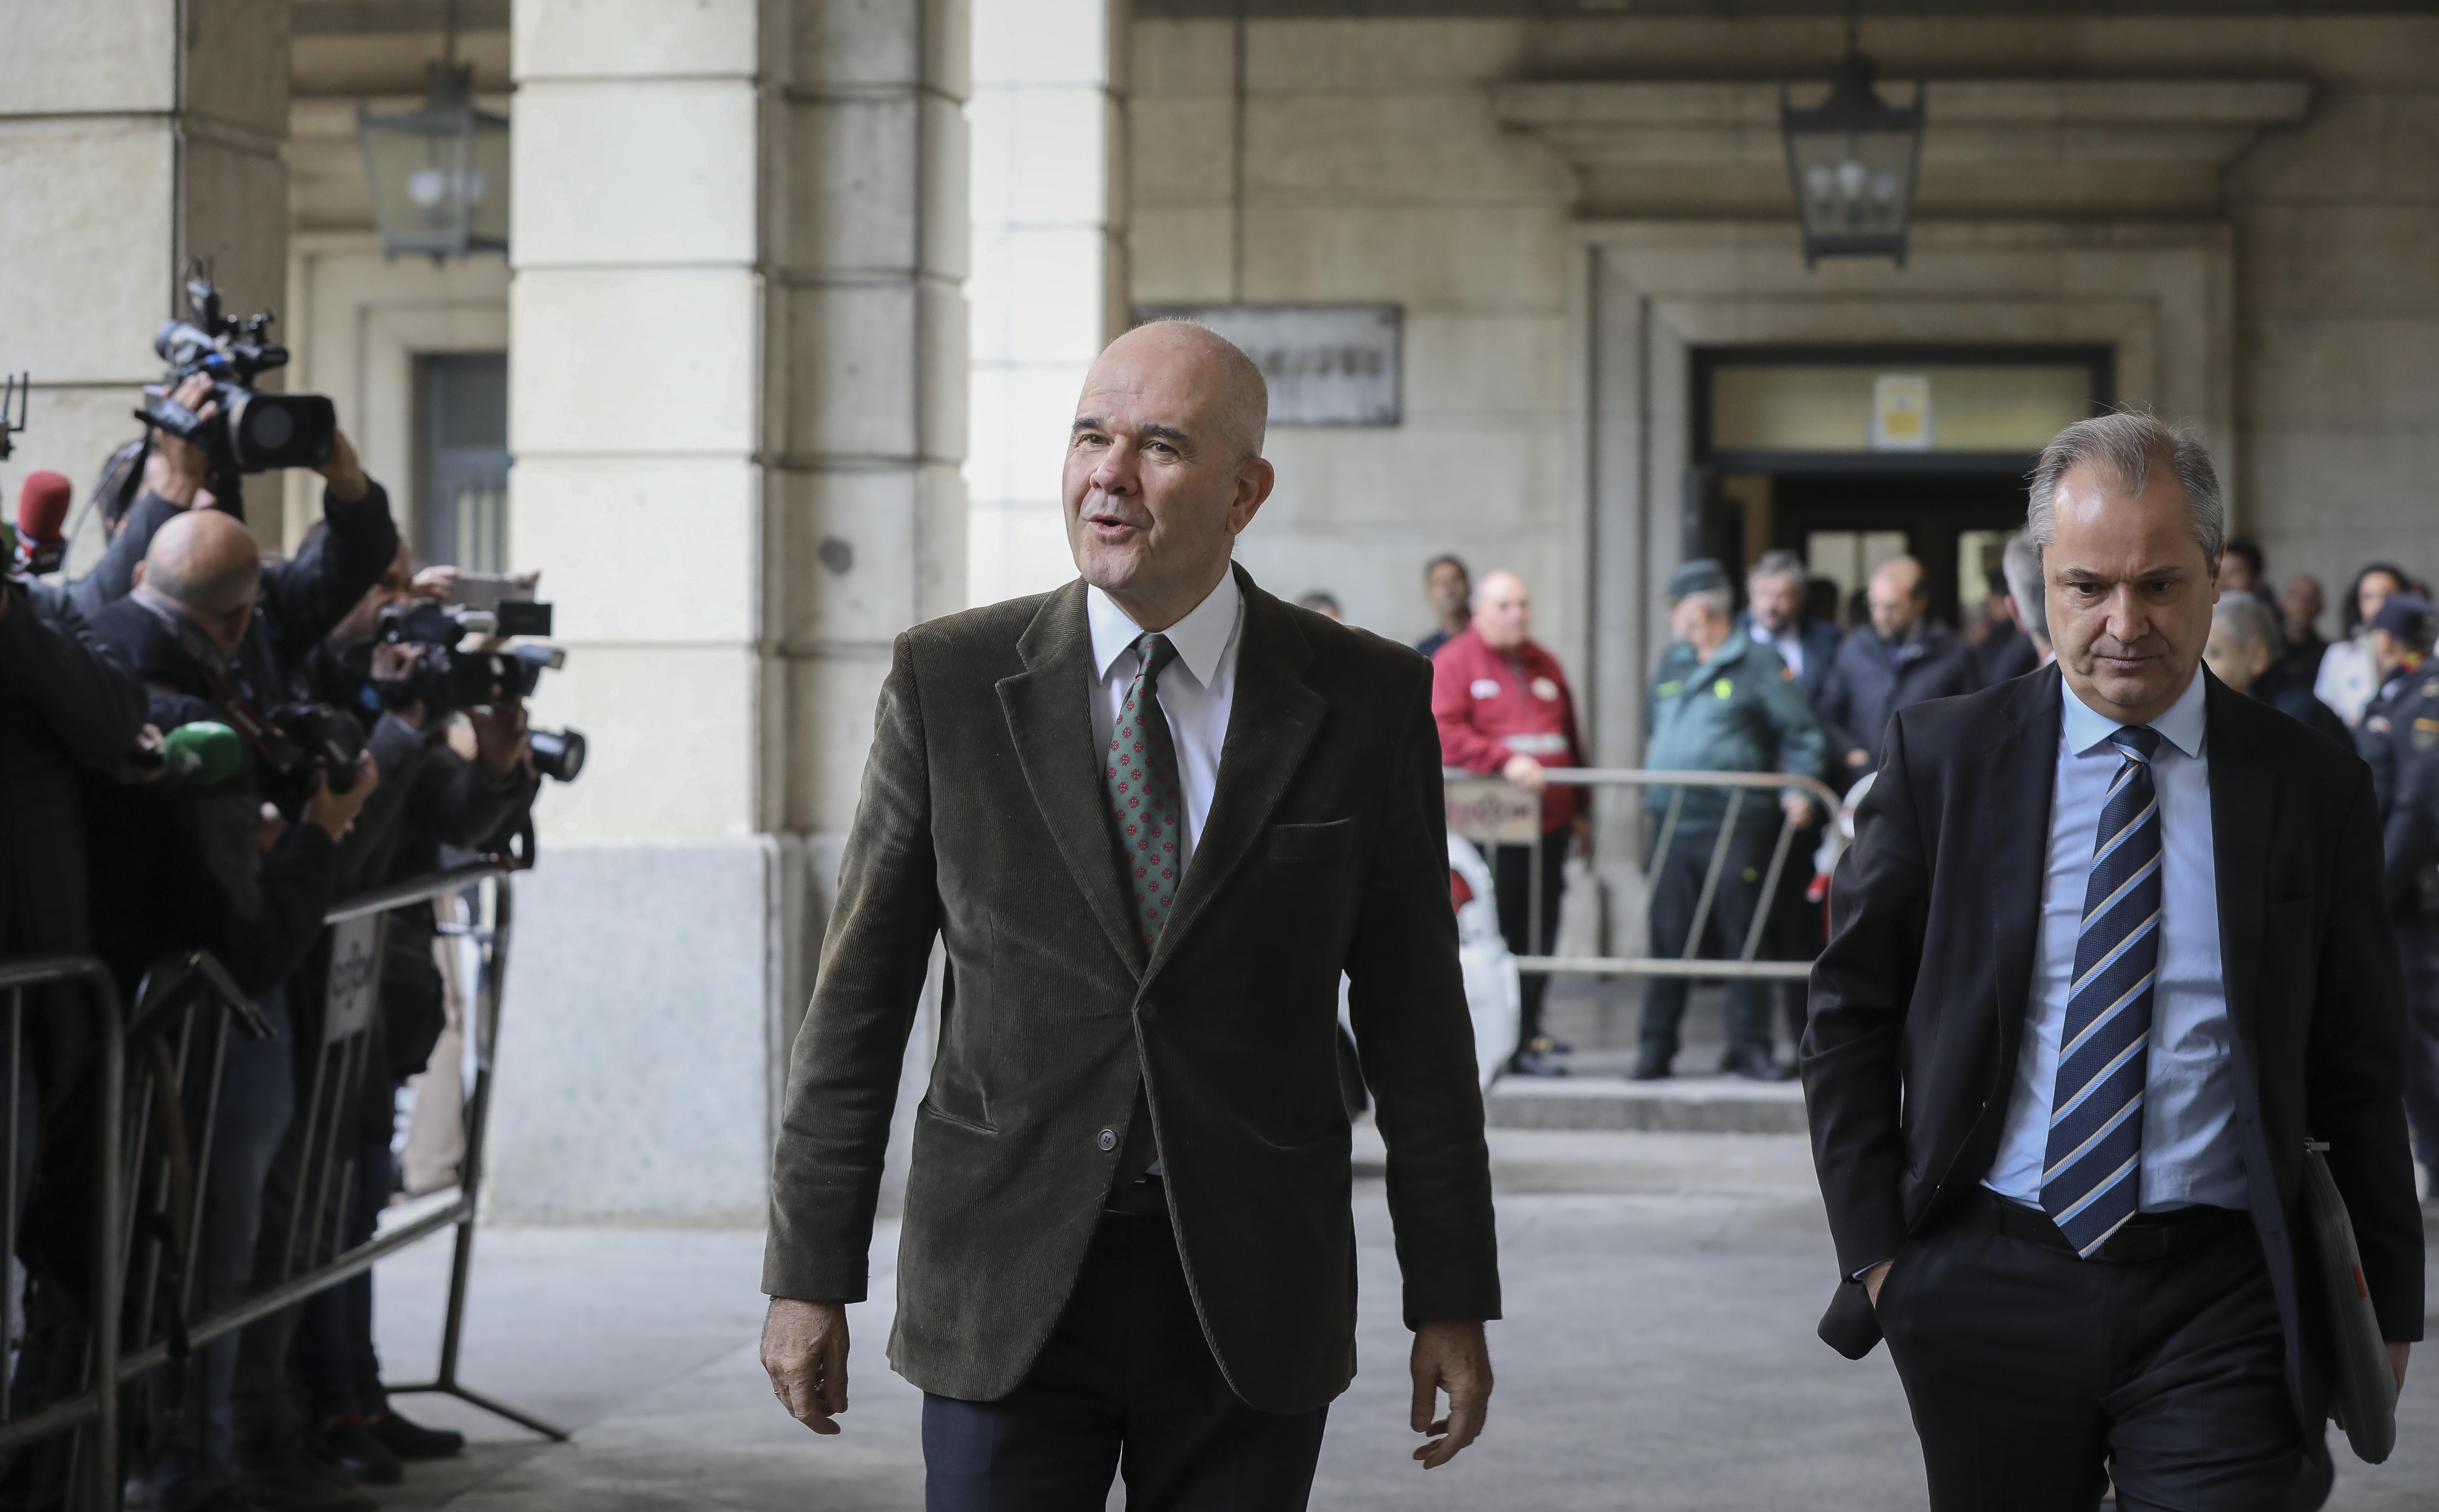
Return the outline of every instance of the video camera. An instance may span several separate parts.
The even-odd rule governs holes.
[[[364,727],[352,715],[326,704],[301,703],[282,705],[266,716],[272,729],[260,747],[263,759],[259,779],[264,796],[285,813],[299,813],[313,792],[317,774],[326,776],[331,792],[348,792],[361,777],[360,759],[368,740]]]
[[[376,638],[385,645],[420,648],[422,654],[406,678],[372,680],[385,705],[395,710],[420,702],[430,715],[530,698],[543,671],[564,667],[564,650],[534,644],[496,645],[512,637],[552,633],[553,605],[533,600],[529,581],[469,573],[458,578],[448,604],[418,600],[386,605],[378,615]],[[575,781],[585,760],[586,741],[580,731],[531,730],[528,735],[535,770],[562,783]]]
[[[170,369],[161,385],[148,385],[138,418],[202,448],[210,458],[211,489],[223,508],[242,515],[238,479],[244,473],[324,464],[331,454],[337,429],[335,406],[326,396],[258,391],[253,384],[259,374],[288,363],[289,349],[266,337],[275,316],[267,309],[242,320],[222,312],[220,294],[199,261],[189,262],[184,285],[191,319],[167,322],[156,333],[154,347]],[[171,397],[180,382],[198,373],[211,377],[217,411],[206,418]]]

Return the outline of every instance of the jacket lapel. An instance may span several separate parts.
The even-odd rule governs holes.
[[[2225,1000],[2249,1064],[2257,1064],[2257,956],[2266,903],[2263,881],[2270,876],[2269,841],[2276,794],[2274,774],[2234,728],[2247,696],[2234,692],[2203,667],[2199,673],[2206,678],[2204,755],[2208,764],[2214,863]]]
[[[1077,579],[1049,596],[1017,644],[1026,670],[995,684],[1024,774],[1067,868],[1121,958],[1139,974],[1144,965],[1144,947],[1121,897],[1115,848],[1107,816],[1089,700],[1095,677],[1082,580]]]
[[[1327,702],[1301,681],[1311,653],[1291,611],[1257,587],[1240,566],[1234,566],[1244,605],[1234,696],[1210,813],[1145,975],[1148,980],[1157,972],[1208,907],[1266,827],[1322,723]]]
[[[2014,697],[2016,717],[2010,729],[1990,744],[1986,792],[1998,821],[1990,831],[1986,864],[1995,914],[1993,935],[2000,1084],[1988,1102],[2004,1116],[2006,1078],[2012,1076],[2020,1052],[2040,917],[2062,718],[2060,674],[2054,664],[2038,676],[2022,680]],[[1991,1120],[1987,1126],[1994,1135],[2001,1121]]]

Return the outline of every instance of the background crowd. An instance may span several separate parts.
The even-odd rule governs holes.
[[[1847,604],[1791,550],[1763,553],[1737,587],[1721,562],[1700,559],[1681,565],[1668,583],[1670,643],[1651,676],[1643,766],[1652,771],[1765,772],[1823,780],[1853,805],[1872,776],[1888,719],[1900,708],[2029,674],[2052,661],[2038,549],[2012,537],[1988,578],[1983,610],[1961,631],[1932,618],[1923,564],[1907,555],[1883,562]],[[2320,581],[2298,574],[2273,592],[2260,547],[2239,539],[2226,547],[2207,665],[2227,687],[2268,703],[2360,755],[2373,768],[2383,812],[2390,888],[2415,1024],[2410,1114],[2425,1167],[2439,1165],[2439,667],[2428,663],[2439,626],[2429,585],[2391,562],[2366,565],[2331,611]],[[1543,792],[1540,934],[1527,920],[1531,845],[1491,845],[1503,931],[1516,952],[1556,936],[1567,854],[1590,846],[1589,789],[1547,784],[1545,767],[1590,765],[1564,670],[1531,636],[1529,592],[1514,573],[1491,572],[1477,582],[1456,556],[1429,562],[1423,587],[1436,628],[1416,646],[1436,664],[1434,702],[1446,764]],[[1789,787],[1775,804],[1742,804],[1725,845],[1702,954],[1733,956],[1760,911],[1764,959],[1810,960],[1825,941],[1824,880],[1815,873],[1826,813],[1818,796]],[[1650,955],[1682,953],[1727,814],[1723,789],[1642,789]],[[1724,1072],[1761,1080],[1792,1075],[1774,1042],[1770,984],[1742,979],[1728,988]],[[1687,982],[1661,976],[1646,986],[1636,1078],[1658,1079],[1675,1072]],[[1524,1075],[1563,1075],[1569,1048],[1542,1027],[1546,975],[1526,973],[1522,1036],[1508,1070]],[[1803,985],[1779,987],[1789,1049],[1804,1030]],[[1776,886],[1761,897],[1780,825],[1796,830]]]
[[[90,499],[110,541],[98,562],[74,581],[54,581],[59,551],[29,523],[0,589],[0,959],[95,954],[132,1010],[128,1060],[169,1149],[174,1213],[200,1195],[190,1269],[176,1234],[154,1297],[131,1283],[128,1314],[165,1319],[171,1358],[130,1399],[130,1471],[165,1512],[339,1512],[374,1506],[359,1481],[399,1481],[403,1461],[456,1453],[460,1435],[419,1428],[388,1409],[372,1347],[370,1272],[191,1350],[182,1331],[293,1272],[310,1069],[318,1062],[332,976],[333,902],[509,846],[540,785],[521,700],[501,689],[453,700],[431,646],[393,633],[398,609],[452,597],[454,568],[413,569],[383,488],[366,476],[343,433],[323,466],[323,516],[292,557],[265,559],[243,523],[238,471],[204,446],[156,429],[113,453]],[[83,1389],[97,1056],[89,999],[67,985],[28,992],[0,1100],[16,1160],[4,1183],[25,1268],[10,1286],[16,1414]],[[392,910],[379,946],[379,1010],[364,1042],[361,1095],[327,1112],[347,1174],[339,1244],[365,1240],[395,1192],[401,1083],[431,1064],[452,1006],[432,905]],[[12,1508],[60,1505],[67,1490],[70,1438],[53,1437],[0,1463],[0,1500]],[[237,1004],[142,995],[194,952],[214,956],[242,996]],[[208,419],[212,383],[199,375],[173,397]],[[69,488],[57,472],[28,478],[27,499]],[[27,506],[20,524],[59,515]]]

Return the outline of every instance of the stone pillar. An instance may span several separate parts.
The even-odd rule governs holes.
[[[1059,511],[1063,436],[1085,372],[1102,346],[1128,324],[1124,175],[1116,153],[1124,137],[1124,0],[974,0],[972,226],[972,432],[966,471],[970,498],[970,601],[984,603],[1056,586],[1075,575]]]
[[[151,343],[160,322],[185,311],[180,273],[190,255],[207,258],[232,312],[279,308],[285,282],[288,235],[287,175],[280,154],[289,109],[288,7],[283,0],[96,0],[71,5],[0,6],[0,368],[34,377],[28,430],[1,480],[12,508],[16,481],[35,467],[61,470],[86,492],[109,450],[137,434],[138,387],[163,375]],[[268,549],[280,545],[280,495],[276,481],[255,480],[248,520]],[[99,532],[89,525],[76,565],[98,549]]]
[[[593,764],[540,809],[543,863],[521,881],[492,1156],[498,1211],[549,1218],[758,1218],[781,1057],[809,986],[809,968],[895,631],[961,601],[963,331],[962,12],[958,0],[714,0],[678,11],[650,0],[517,0],[513,13],[515,194],[510,301],[513,560],[542,569],[570,665],[546,682],[536,720],[584,728]]]

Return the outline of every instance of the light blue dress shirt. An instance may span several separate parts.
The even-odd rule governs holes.
[[[2140,1205],[2145,1212],[2201,1203],[2241,1209],[2246,1205],[2243,1167],[2234,1133],[2233,1032],[2224,994],[2205,728],[2205,685],[2199,667],[2182,696],[2149,726],[2164,738],[2152,765],[2163,843],[2163,920],[2143,1115]],[[2062,680],[2063,718],[2054,791],[2036,963],[2012,1093],[1997,1157],[1984,1185],[2018,1202],[2038,1207],[2058,1058],[2087,881],[2108,789],[2123,759],[2109,739],[2119,726],[2085,704]]]

